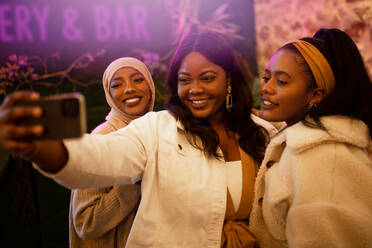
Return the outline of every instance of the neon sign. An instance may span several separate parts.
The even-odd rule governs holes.
[[[52,38],[55,39],[56,35],[61,39],[67,42],[76,42],[90,40],[95,40],[96,42],[117,41],[121,40],[134,41],[144,40],[145,41],[151,41],[152,37],[149,31],[149,17],[147,8],[141,4],[122,5],[118,4],[112,8],[102,4],[93,4],[89,6],[88,10],[84,10],[85,15],[81,14],[81,8],[73,7],[64,7],[61,9],[56,9],[56,7],[49,4],[38,5],[32,4],[9,4],[0,4],[0,43],[27,42],[46,42]],[[56,19],[61,21],[55,23]]]

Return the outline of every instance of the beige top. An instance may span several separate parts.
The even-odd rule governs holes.
[[[138,206],[140,198],[140,185],[136,184],[129,185],[81,190],[72,190],[70,203],[69,224],[70,248],[118,247],[124,247],[130,231]],[[107,68],[103,76],[103,87],[105,91],[106,99],[111,108],[110,112],[106,118],[106,121],[93,130],[91,134],[107,134],[117,130],[125,126],[138,116],[131,116],[121,111],[114,103],[109,91],[109,86],[114,73],[119,69],[125,67],[131,67],[139,71],[145,78],[149,85],[152,97],[149,111],[153,110],[155,94],[154,84],[149,71],[143,63],[135,58],[125,57],[113,61]]]

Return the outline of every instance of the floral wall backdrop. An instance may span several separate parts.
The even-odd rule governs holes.
[[[300,38],[306,36],[311,36],[320,28],[327,28],[336,27],[348,33],[356,43],[360,50],[370,75],[372,75],[372,0],[313,0],[309,1],[299,0],[254,0],[257,49],[257,60],[259,68],[259,73],[261,73],[267,64],[269,59],[278,48],[288,40]]]

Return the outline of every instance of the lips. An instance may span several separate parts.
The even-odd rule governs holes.
[[[208,98],[204,98],[202,99],[189,99],[189,100],[191,103],[192,107],[197,108],[201,108],[205,107],[208,103],[209,99]]]
[[[132,106],[136,105],[141,101],[142,97],[138,96],[136,96],[134,97],[126,98],[126,99],[122,101],[122,102],[128,106]]]
[[[262,108],[264,109],[268,109],[273,108],[279,106],[279,104],[275,103],[273,103],[273,102],[266,99],[261,99],[262,101]]]

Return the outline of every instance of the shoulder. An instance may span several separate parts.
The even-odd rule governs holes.
[[[175,123],[176,121],[174,117],[170,112],[166,110],[161,110],[163,111],[155,111],[157,112],[152,111],[147,113],[143,116],[132,121],[131,123],[156,123],[154,122],[159,123],[159,122],[166,123]]]
[[[134,120],[126,127],[129,129],[139,129],[146,132],[147,131],[149,132],[166,131],[176,127],[177,123],[175,118],[168,112],[170,111],[162,110],[164,111],[150,112],[146,113],[145,115]]]
[[[113,126],[107,121],[105,122],[104,122],[99,125],[95,128],[93,130],[91,133],[92,134],[107,134],[111,132],[116,131],[116,127],[115,129],[114,126]]]
[[[318,128],[313,128],[306,126],[301,122],[287,128],[282,134],[286,136],[285,139],[288,147],[297,152],[301,152],[314,147],[324,144],[343,144],[365,149],[369,144],[369,131],[367,126],[362,121],[343,116],[327,116],[320,119],[325,128],[325,130]]]

